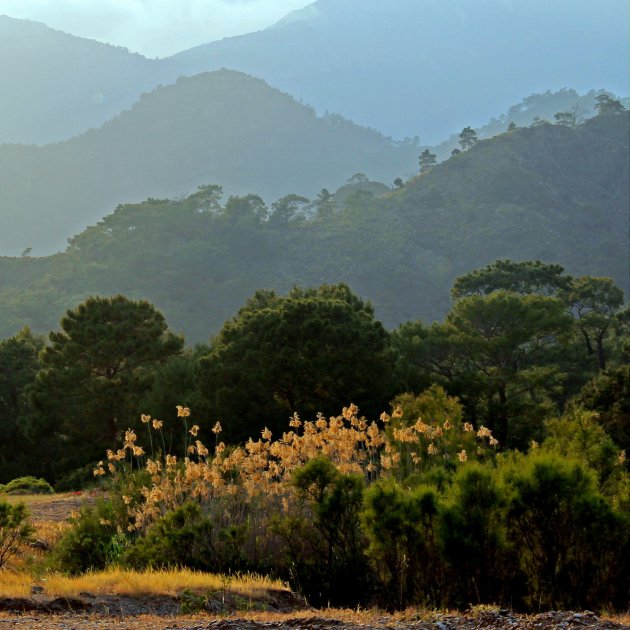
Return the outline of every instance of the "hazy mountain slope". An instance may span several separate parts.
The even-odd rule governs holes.
[[[192,76],[202,71],[233,68],[258,77],[323,112],[331,111],[396,138],[420,135],[423,144],[436,144],[466,125],[478,127],[529,94],[568,87],[582,91],[603,88],[625,97],[628,93],[628,6],[626,0],[517,0],[319,0],[268,29],[207,44],[162,60],[148,60],[127,50],[64,34],[38,23],[0,16],[0,142],[43,143],[65,139],[99,125],[133,104],[141,93],[174,81],[180,75]]]
[[[485,141],[406,183],[403,189],[378,198],[365,191],[347,197],[343,211],[311,220],[262,221],[239,205],[218,213],[202,211],[198,195],[181,201],[153,201],[123,207],[74,239],[67,252],[45,259],[0,259],[0,337],[10,335],[27,323],[40,332],[55,327],[63,311],[93,293],[126,295],[150,299],[163,311],[174,328],[185,332],[189,341],[206,340],[259,287],[285,291],[296,283],[309,286],[345,281],[359,294],[373,301],[377,314],[389,328],[409,319],[442,317],[449,307],[449,289],[456,275],[506,257],[516,260],[536,259],[563,264],[570,273],[612,276],[621,287],[628,289],[628,156],[629,116],[625,114],[597,117],[574,129],[549,125],[518,129]]]
[[[499,258],[528,259],[535,258],[563,263],[570,273],[611,276],[627,293],[629,286],[629,152],[629,115],[596,116],[574,129],[548,124],[513,130],[477,144],[471,149],[434,167],[428,174],[419,176],[392,199],[393,211],[415,225],[418,243],[451,260],[456,275],[482,263]]]
[[[256,33],[225,39],[185,51],[163,62],[172,64],[175,73],[191,73],[228,66],[258,76],[319,109],[338,112],[361,125],[371,126],[397,138],[419,134],[423,143],[435,144],[466,125],[479,126],[530,93],[569,86],[580,91],[602,87],[625,96],[628,91],[628,8],[626,0],[553,0],[337,0],[319,0],[272,27]]]
[[[105,122],[133,104],[142,92],[151,89],[163,79],[159,64],[124,49],[69,35],[36,22],[0,16],[0,83],[2,90],[0,101],[0,142],[31,143],[41,144],[62,140]]]
[[[0,146],[0,214],[3,218],[3,228],[0,232],[0,253],[14,255],[31,246],[38,255],[65,248],[66,240],[122,203],[152,197],[174,197],[194,191],[199,184],[220,182],[228,194],[256,192],[270,202],[286,193],[314,194],[323,187],[335,188],[358,170],[373,178],[388,181],[415,168],[417,148],[411,145],[398,147],[374,131],[363,129],[337,116],[318,118],[314,111],[258,80],[233,71],[221,71],[184,79],[143,96],[133,108],[97,129],[61,143],[43,146]]]
[[[511,123],[520,127],[543,121],[555,123],[555,113],[564,112],[575,114],[577,122],[581,122],[596,115],[597,111],[597,96],[603,91],[599,90],[590,90],[586,93],[581,95],[573,89],[564,88],[556,91],[547,90],[543,93],[529,95],[498,116],[494,117],[482,126],[476,129],[479,139],[486,139],[507,131]],[[461,129],[447,139],[432,148],[439,160],[449,157],[454,148],[459,148],[459,134]],[[611,97],[622,102],[627,109],[630,104],[630,98],[623,99],[609,93]]]

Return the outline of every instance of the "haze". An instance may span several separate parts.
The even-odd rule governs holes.
[[[123,46],[147,57],[165,57],[187,48],[223,38],[263,29],[281,19],[289,12],[306,6],[310,0],[179,0],[175,3],[171,0],[0,0],[0,13],[12,17],[42,22],[51,27],[75,35],[115,45]]]

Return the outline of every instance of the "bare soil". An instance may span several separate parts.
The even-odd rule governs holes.
[[[42,522],[50,522],[57,523],[65,521],[73,512],[77,512],[82,505],[89,504],[94,504],[99,497],[105,496],[103,492],[74,492],[46,495],[11,495],[3,496],[2,498],[12,503],[22,502],[26,504],[30,515],[31,521],[36,525]]]
[[[451,630],[504,629],[548,630],[560,628],[577,629],[586,628],[608,630],[616,630],[630,627],[622,623],[598,617],[593,612],[549,612],[528,616],[517,615],[505,610],[465,614],[426,613],[396,617],[374,611],[367,613],[354,613],[350,611],[314,611],[247,613],[240,612],[204,613],[192,615],[177,614],[178,602],[169,598],[146,598],[142,600],[117,597],[92,599],[88,596],[74,600],[57,600],[34,602],[30,600],[0,600],[0,605],[4,610],[0,615],[0,628],[19,627],[44,629],[153,628],[160,630],[354,630],[367,628],[401,630]]]

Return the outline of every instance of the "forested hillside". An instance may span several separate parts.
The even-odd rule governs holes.
[[[337,211],[323,191],[310,205],[311,218],[305,217],[303,200],[288,196],[268,207],[255,194],[219,202],[219,191],[211,185],[180,201],[151,199],[139,204],[126,204],[73,239],[65,253],[43,259],[0,258],[0,335],[9,336],[27,324],[37,331],[53,329],[63,312],[91,294],[109,295],[118,293],[155,302],[175,330],[185,332],[188,341],[205,341],[259,287],[285,291],[293,285],[311,286],[346,281],[355,292],[373,302],[377,316],[390,328],[410,319],[432,320],[443,316],[450,306],[449,287],[456,276],[504,257],[516,260],[538,259],[563,265],[570,274],[611,276],[621,288],[628,288],[628,112],[602,114],[576,127],[546,124],[514,129],[489,140],[482,141],[380,197],[362,190],[346,198],[343,209]]]
[[[64,142],[41,147],[0,145],[0,202],[3,212],[3,229],[0,235],[0,253],[15,254],[30,246],[39,255],[64,249],[67,239],[114,209],[118,204],[153,197],[180,198],[193,192],[200,183],[220,182],[228,194],[256,193],[269,201],[289,192],[312,195],[323,187],[337,187],[358,171],[389,182],[399,174],[414,170],[418,148],[413,144],[397,145],[373,130],[367,130],[337,116],[317,117],[314,111],[257,79],[232,71],[220,71],[183,79],[146,95],[131,109],[99,128]]]

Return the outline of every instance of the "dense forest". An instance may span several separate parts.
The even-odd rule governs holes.
[[[628,287],[628,113],[601,113],[581,124],[538,123],[526,128],[517,127],[486,141],[464,140],[468,148],[440,163],[422,167],[422,173],[390,190],[358,173],[334,195],[323,189],[313,200],[289,193],[267,206],[258,195],[233,196],[223,201],[219,186],[207,185],[183,200],[149,199],[142,203],[121,205],[113,214],[71,239],[66,252],[45,258],[0,258],[0,335],[14,335],[26,324],[36,333],[53,329],[64,312],[90,295],[122,294],[151,301],[163,312],[173,329],[184,333],[190,342],[206,342],[256,289],[265,288],[285,292],[294,285],[311,286],[342,281],[373,304],[378,317],[389,329],[417,317],[429,322],[443,317],[451,306],[448,288],[457,276],[500,258],[519,260],[537,259],[559,263],[571,274],[610,277],[626,291]]]
[[[68,312],[47,340],[26,329],[0,343],[0,478],[9,489],[25,484],[46,486],[31,475],[40,475],[62,490],[99,482],[110,489],[110,500],[82,510],[54,547],[53,567],[73,574],[113,565],[137,568],[187,567],[220,572],[254,571],[284,578],[312,604],[463,607],[470,602],[502,604],[525,610],[565,607],[626,608],[630,538],[628,483],[630,317],[620,289],[609,279],[565,274],[560,266],[538,262],[499,262],[458,277],[452,289],[453,303],[443,322],[428,325],[416,319],[389,333],[374,316],[373,308],[343,284],[291,290],[287,295],[258,290],[207,345],[187,349],[152,304],[123,297],[92,297]]]

